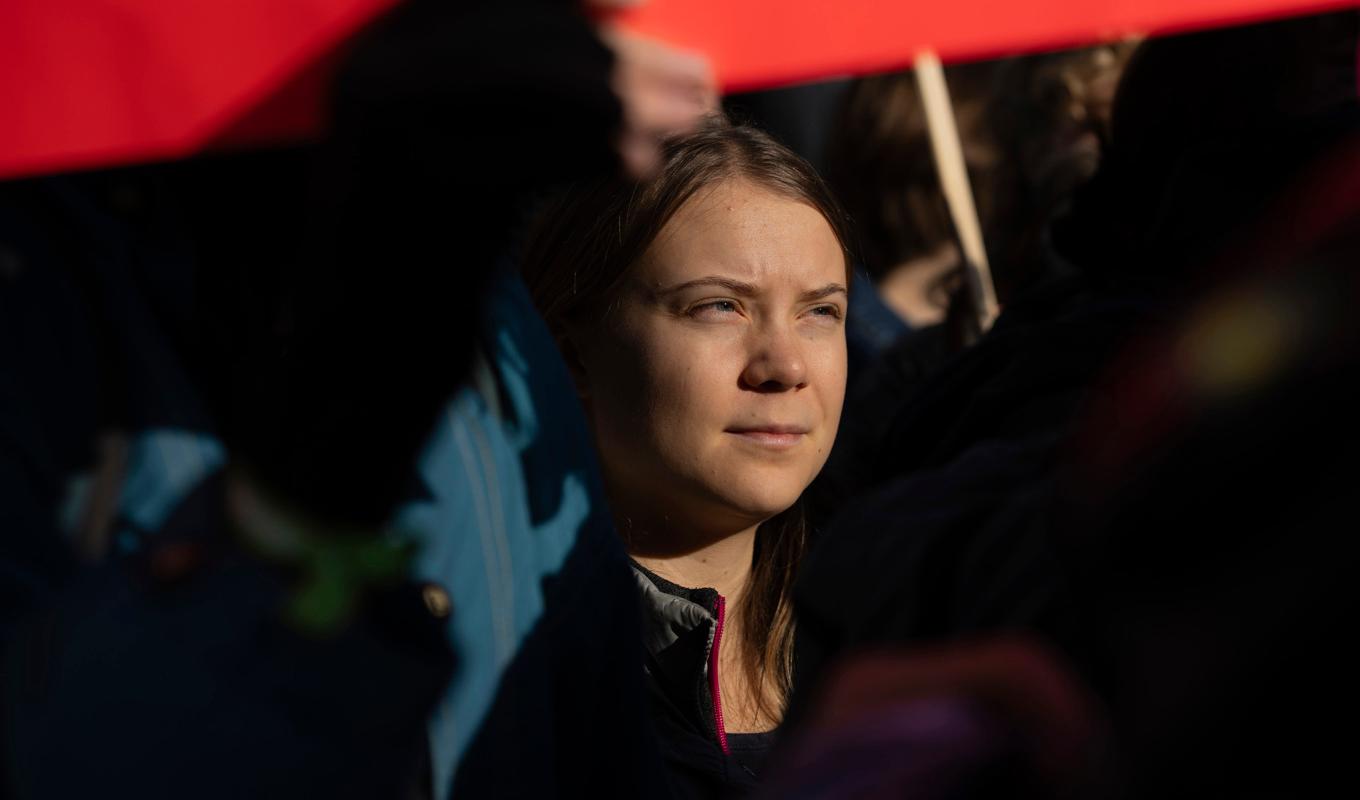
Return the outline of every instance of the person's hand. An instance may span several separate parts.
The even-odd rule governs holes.
[[[651,174],[660,162],[660,139],[692,130],[704,116],[718,110],[718,94],[710,64],[702,55],[683,51],[605,23],[600,28],[601,39],[613,50],[616,58],[612,84],[624,108],[624,126],[618,137],[617,147],[626,169],[634,178],[643,178]],[[618,4],[621,0],[597,0],[596,5]]]

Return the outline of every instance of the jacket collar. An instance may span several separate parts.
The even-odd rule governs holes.
[[[654,688],[665,702],[679,714],[685,723],[707,737],[718,738],[712,695],[708,683],[708,668],[717,625],[718,592],[711,588],[692,589],[680,586],[658,576],[634,561],[632,567],[640,592],[647,671]]]

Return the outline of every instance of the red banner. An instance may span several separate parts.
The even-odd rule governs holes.
[[[619,20],[636,31],[707,54],[713,61],[721,83],[727,92],[763,88],[837,76],[870,74],[906,68],[921,51],[932,50],[945,61],[970,60],[1091,44],[1136,35],[1172,33],[1359,6],[1357,0],[995,0],[708,0],[652,0],[619,15]]]
[[[358,28],[397,0],[0,0],[0,178],[185,156],[220,140],[278,140],[311,134],[318,123],[326,57]]]
[[[0,0],[0,178],[183,156],[210,147],[304,136],[316,131],[328,57],[361,26],[398,0]],[[938,2],[887,0],[654,0],[621,16],[622,22],[640,32],[709,54],[725,90],[751,89],[842,75],[878,72],[906,66],[922,49],[932,49],[948,61],[1067,46],[1141,33],[1167,32],[1354,6],[1358,0],[947,0]]]

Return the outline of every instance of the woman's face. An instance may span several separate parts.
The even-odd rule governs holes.
[[[573,332],[581,387],[592,421],[615,511],[640,523],[689,530],[696,534],[741,530],[791,507],[824,464],[837,431],[846,381],[846,267],[842,249],[825,218],[811,206],[737,179],[701,191],[676,213],[627,277],[612,313]]]

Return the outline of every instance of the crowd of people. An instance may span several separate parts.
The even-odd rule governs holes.
[[[406,0],[351,44],[330,85],[326,133],[310,142],[0,183],[0,798],[193,797],[1063,798],[1310,796],[1345,786],[1353,673],[1346,647],[1348,547],[1360,333],[1360,12],[1348,11],[948,68],[947,77],[1002,313],[988,330],[975,323],[954,213],[945,201],[916,82],[906,73],[722,101],[705,58],[616,29],[569,2]]]

